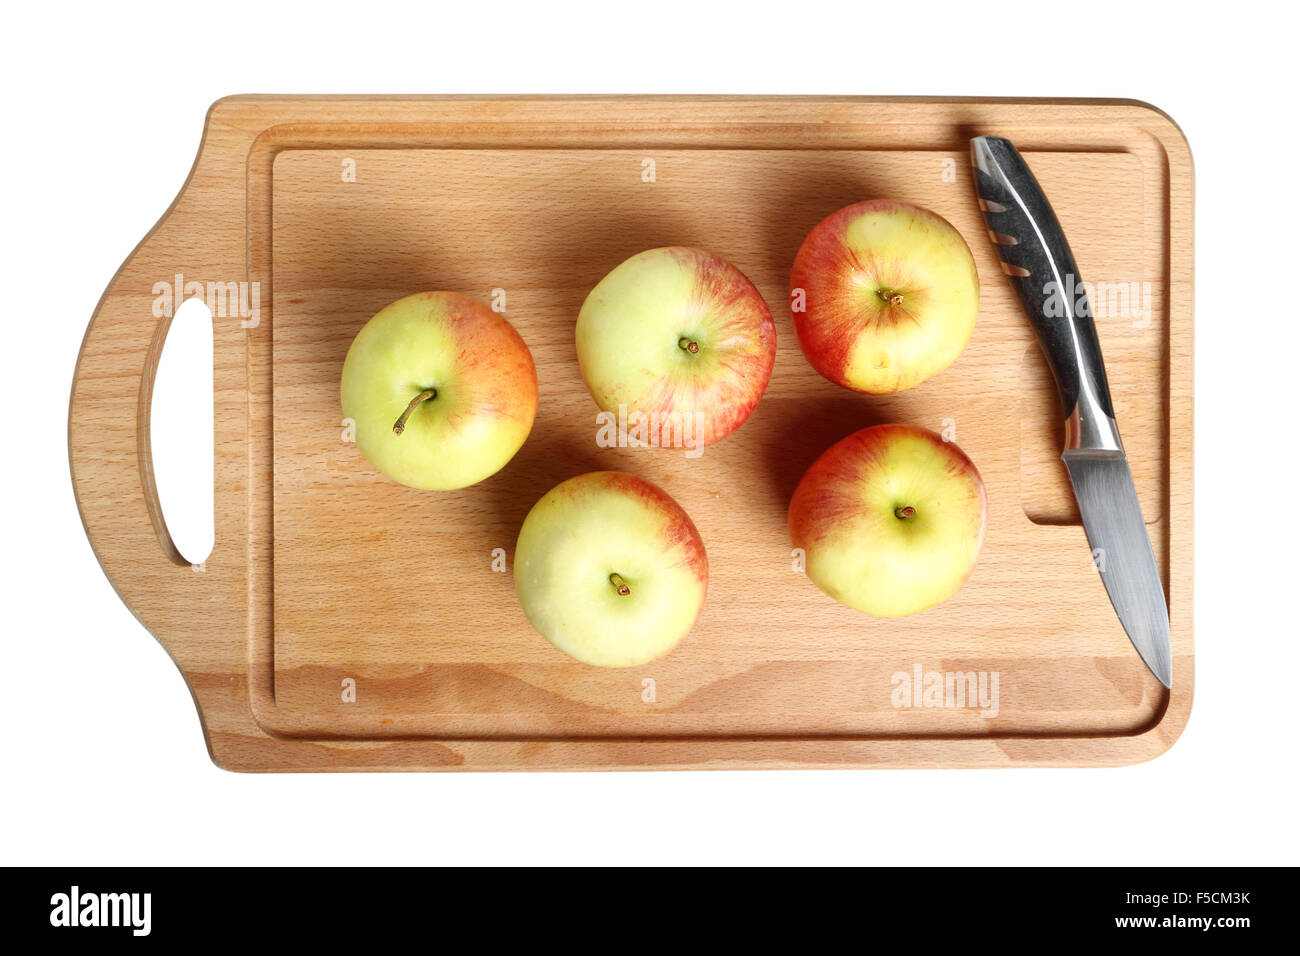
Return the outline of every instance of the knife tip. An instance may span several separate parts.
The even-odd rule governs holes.
[[[1166,689],[1172,689],[1172,658],[1167,615],[1165,615],[1162,627],[1158,630],[1153,641],[1134,642],[1135,647],[1150,671]]]

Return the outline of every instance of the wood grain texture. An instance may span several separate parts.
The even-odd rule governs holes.
[[[1192,700],[1192,168],[1185,140],[1164,115],[1136,102],[777,98],[495,98],[235,97],[213,105],[193,173],[173,206],[113,279],[89,327],[74,381],[68,439],[78,505],[95,552],[123,599],[173,656],[194,693],[214,761],[236,770],[1109,765],[1149,759],[1169,747],[1185,725]],[[1084,277],[1113,297],[1098,324],[1119,420],[1170,604],[1176,685],[1166,693],[1133,653],[1095,572],[1059,458],[1060,420],[1050,378],[982,228],[965,153],[970,135],[1004,134],[1021,146],[1063,221]],[[749,423],[694,461],[673,450],[599,448],[594,407],[578,375],[571,330],[586,291],[628,254],[664,244],[698,245],[727,257],[754,281],[777,318],[778,356],[771,386]],[[537,362],[541,401],[534,434],[506,470],[470,490],[440,494],[398,487],[369,468],[346,438],[336,389],[345,349],[368,315],[404,293],[438,288],[489,298],[498,289]],[[527,627],[507,574],[493,572],[494,548],[511,558],[516,531],[532,502],[559,480],[595,468],[624,468],[662,484],[693,516],[710,551],[711,597],[695,630],[672,655],[639,669],[603,671],[567,659]],[[990,497],[988,539],[976,574],[947,605],[901,621],[876,621],[833,603],[793,569],[783,513],[802,470],[838,437],[883,420],[949,428],[983,473]],[[853,395],[819,379],[797,349],[788,311],[788,270],[803,235],[834,208],[871,196],[909,199],[942,213],[968,238],[981,276],[981,313],[973,340],[955,366],[916,389],[884,399]],[[148,448],[147,401],[168,320],[153,316],[154,285],[179,273],[189,281],[258,283],[260,321],[215,315],[216,548],[200,571],[180,562],[157,509]],[[998,673],[998,710],[892,706],[892,674],[925,671]],[[391,581],[415,556],[422,571],[399,588]],[[356,681],[356,703],[342,701],[343,679]],[[643,182],[643,160],[655,160],[655,182]]]

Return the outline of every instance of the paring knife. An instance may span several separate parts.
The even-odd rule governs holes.
[[[1119,620],[1144,662],[1165,687],[1171,687],[1172,667],[1168,613],[1165,597],[1116,422],[1092,312],[1065,235],[1038,182],[1012,143],[1002,137],[980,136],[970,142],[977,191],[988,229],[1050,365],[1060,394],[1065,420],[1065,462],[1096,564]]]

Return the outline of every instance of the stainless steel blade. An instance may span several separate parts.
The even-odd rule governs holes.
[[[1130,640],[1152,673],[1167,687],[1172,687],[1172,662],[1168,613],[1164,592],[1126,458],[1122,452],[1075,449],[1063,455],[1096,564],[1114,608]]]

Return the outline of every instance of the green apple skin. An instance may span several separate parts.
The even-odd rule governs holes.
[[[817,372],[832,382],[866,394],[890,394],[910,388],[947,368],[963,351],[973,332],[979,305],[979,281],[973,256],[962,235],[941,216],[913,204],[875,199],[848,206],[830,215],[813,229],[798,251],[791,276],[794,327],[802,350]],[[800,289],[804,294],[802,311],[798,306]]]
[[[984,539],[987,506],[984,485],[974,465],[960,449],[932,432],[915,426],[890,424],[866,428],[838,442],[819,457],[803,476],[792,497],[787,522],[794,547],[804,550],[807,576],[829,596],[848,606],[878,617],[899,617],[932,608],[956,593],[975,567]]]
[[[583,303],[576,325],[576,345],[582,376],[598,407],[616,415],[621,407],[648,416],[652,428],[676,415],[689,424],[693,444],[701,448],[725,437],[746,421],[766,389],[775,362],[776,342],[775,324],[761,295],[739,269],[714,254],[690,248],[670,247],[641,252],[620,264],[597,284]],[[651,444],[676,447],[682,444],[660,427],[662,441],[652,437]]]
[[[669,495],[649,481],[627,473],[606,471],[581,474],[554,487],[533,506],[522,525],[515,549],[514,580],[524,612],[535,629],[560,650],[585,663],[603,667],[633,667],[668,653],[690,632],[700,612],[707,592],[708,565],[705,547],[690,517]]]
[[[383,308],[364,325],[351,344],[342,369],[341,392],[342,415],[355,421],[356,444],[364,457],[379,471],[404,485],[427,490],[451,490],[470,486],[496,473],[516,454],[531,430],[537,410],[537,377],[530,351],[510,323],[479,300],[453,292],[426,292],[405,297]],[[412,410],[400,435],[393,426],[413,398],[432,387],[438,393]]]

